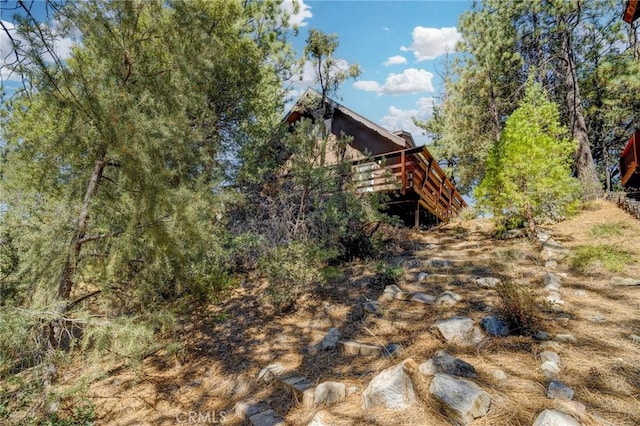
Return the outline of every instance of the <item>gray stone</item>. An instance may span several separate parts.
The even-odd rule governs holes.
[[[640,281],[639,279],[623,277],[612,277],[611,281],[613,285],[624,286],[640,286]]]
[[[346,339],[338,341],[337,346],[340,349],[346,354],[350,355],[371,356],[381,356],[382,354],[383,348],[380,346],[363,343],[351,340]]]
[[[576,419],[569,415],[565,413],[556,410],[546,409],[540,413],[534,422],[532,426],[582,426]]]
[[[491,396],[477,385],[470,381],[456,378],[446,374],[436,374],[431,382],[429,390],[431,396],[439,402],[448,418],[452,421],[459,424],[466,425],[470,423],[475,419],[487,415],[491,401]]]
[[[451,260],[434,258],[429,261],[429,265],[434,268],[449,268],[453,266],[453,262]]]
[[[438,372],[435,365],[434,366],[433,358],[431,358],[424,362],[419,365],[419,370],[423,375],[428,376],[432,376],[436,374]]]
[[[363,309],[368,312],[374,314],[379,314],[380,312],[380,303],[375,301],[365,301],[363,305]]]
[[[258,377],[258,381],[269,382],[282,374],[286,371],[282,365],[278,363],[274,363],[265,367],[259,372]]]
[[[605,323],[607,322],[607,318],[605,316],[598,314],[597,315],[593,315],[588,318],[589,321],[592,322],[599,324]]]
[[[269,409],[269,410],[255,414],[249,418],[252,426],[285,426],[286,424],[282,418],[273,410]]]
[[[269,410],[269,406],[263,403],[258,403],[248,402],[240,402],[235,405],[234,410],[236,416],[243,420],[245,420],[258,413],[263,412]]]
[[[327,350],[331,350],[335,349],[337,343],[341,337],[341,331],[337,328],[334,327],[329,330],[323,339],[320,346],[321,350],[325,351]]]
[[[543,284],[545,288],[549,286],[557,290],[561,287],[561,283],[560,278],[556,275],[550,272],[546,272],[546,273],[543,280]]]
[[[389,357],[393,355],[396,355],[402,352],[403,348],[402,345],[394,343],[390,343],[384,347],[382,352],[384,357]]]
[[[499,369],[492,369],[490,373],[495,379],[499,381],[503,381],[507,379],[507,375],[506,374],[503,370]]]
[[[545,298],[546,301],[553,304],[564,304],[564,301],[562,301],[560,293],[555,291],[551,291]]]
[[[559,381],[551,381],[548,386],[547,393],[546,391],[546,396],[551,399],[556,399],[560,398],[572,400],[574,395],[574,390],[570,387]]]
[[[550,351],[542,351],[544,352],[540,353],[540,357],[543,362],[549,361],[553,362],[558,365],[560,365],[560,358],[558,354],[554,352]]]
[[[548,333],[544,331],[538,331],[535,336],[538,340],[549,340],[551,339],[551,335]]]
[[[640,336],[638,335],[632,334],[628,337],[636,344],[640,344]]]
[[[542,229],[537,229],[536,234],[536,236],[539,242],[542,243],[546,242],[551,237],[550,233]]]
[[[396,294],[396,299],[399,300],[405,301],[409,301],[413,298],[414,294],[413,292],[409,292],[401,291]]]
[[[420,282],[421,282],[427,279],[429,275],[429,274],[425,272],[422,272],[418,274],[417,280]]]
[[[483,288],[495,288],[497,284],[498,284],[502,281],[498,278],[492,277],[480,277],[478,278],[472,279],[474,283]]]
[[[551,238],[542,243],[542,248],[541,252],[543,260],[548,261],[558,261],[563,259],[569,254],[569,250],[563,247],[562,245]]]
[[[558,262],[554,260],[547,260],[544,265],[545,267],[546,268],[553,269],[557,268],[558,264]]]
[[[586,291],[581,289],[577,290],[576,289],[575,293],[577,297],[585,297],[586,295]]]
[[[435,326],[443,337],[448,343],[456,343],[464,345],[473,345],[477,344],[483,340],[484,336],[480,329],[471,318],[458,316],[437,322]]]
[[[558,317],[553,320],[560,324],[565,326],[569,323],[570,319],[571,318],[565,317]]]
[[[383,297],[387,300],[392,300],[396,299],[397,294],[401,292],[401,289],[396,285],[387,285],[384,290],[383,293]]]
[[[453,306],[459,301],[462,299],[461,296],[451,291],[445,291],[441,296],[436,299],[436,304],[439,306],[449,307]]]
[[[470,378],[475,378],[477,375],[475,368],[470,364],[449,354],[445,351],[442,350],[437,352],[436,356],[432,358],[433,364],[437,373],[443,373],[455,376]]]
[[[499,318],[495,316],[489,316],[482,318],[481,323],[482,327],[488,335],[496,337],[504,337],[508,335],[509,329],[508,325],[503,321]]]
[[[426,304],[432,304],[436,301],[436,297],[434,296],[423,293],[418,292],[413,294],[411,301],[414,302]]]
[[[317,387],[308,389],[303,396],[303,403],[306,408],[312,408],[323,404],[326,405],[332,405],[344,401],[346,398],[346,385],[338,382],[325,382],[318,385]]]
[[[282,384],[284,388],[290,391],[295,394],[304,394],[304,392],[313,387],[313,382],[310,380],[302,376],[292,376],[284,379],[280,379],[280,383]]]
[[[546,361],[541,364],[540,368],[541,368],[543,374],[547,380],[555,380],[560,372],[560,367],[555,362],[551,361]]]
[[[573,335],[569,334],[559,334],[555,336],[554,340],[560,342],[562,342],[575,343],[577,340]]]
[[[389,409],[403,409],[415,402],[416,397],[411,379],[405,372],[403,368],[408,359],[392,367],[386,369],[373,378],[363,393],[363,408],[366,409],[383,406]]]

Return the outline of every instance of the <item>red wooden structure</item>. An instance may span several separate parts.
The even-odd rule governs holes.
[[[630,24],[634,21],[640,17],[640,9],[639,0],[628,0],[626,5],[625,10],[623,17],[624,21]]]
[[[639,162],[640,152],[640,130],[637,130],[631,137],[621,155],[619,166],[622,186],[626,189],[636,188],[640,188],[640,160]]]

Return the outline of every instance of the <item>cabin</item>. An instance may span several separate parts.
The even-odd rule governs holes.
[[[384,193],[388,195],[388,213],[401,217],[408,224],[417,227],[447,222],[466,206],[466,202],[425,146],[417,146],[410,132],[402,131],[391,132],[335,101],[327,98],[324,105],[323,120],[331,139],[335,140],[344,134],[351,138],[346,150],[353,167],[356,190],[362,193]],[[304,118],[314,117],[308,106],[313,104],[312,99],[320,100],[321,95],[313,89],[308,89],[285,117],[285,122],[292,125]],[[326,159],[327,165],[337,162],[337,156],[327,152]]]

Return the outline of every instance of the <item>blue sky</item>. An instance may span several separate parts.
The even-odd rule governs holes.
[[[345,63],[361,65],[362,73],[358,80],[345,83],[340,92],[340,103],[390,130],[406,130],[411,132],[419,144],[428,141],[412,123],[412,116],[423,120],[431,114],[433,103],[438,102],[443,92],[442,74],[447,57],[455,56],[454,45],[460,36],[457,30],[459,16],[471,7],[471,1],[453,0],[423,0],[419,1],[391,0],[380,1],[370,0],[285,0],[285,3],[296,1],[300,4],[300,11],[292,20],[299,25],[299,34],[293,41],[298,51],[302,53],[309,28],[315,28],[329,34],[338,34],[339,46],[335,56]],[[308,70],[304,74],[303,81],[297,84],[297,94],[313,83],[311,74]]]
[[[426,119],[431,113],[434,102],[438,102],[443,92],[442,75],[446,58],[455,55],[454,46],[459,37],[457,29],[459,15],[471,7],[471,1],[455,0],[282,0],[284,7],[292,10],[292,3],[297,2],[300,6],[298,12],[290,21],[299,26],[299,35],[291,40],[301,56],[309,29],[315,28],[329,34],[338,34],[339,45],[336,55],[343,67],[354,63],[360,65],[362,73],[357,82],[347,81],[340,91],[337,101],[373,121],[391,130],[406,130],[412,133],[419,145],[429,140],[413,125],[412,118]],[[313,85],[313,72],[308,68],[302,73],[303,81],[296,81],[293,96],[299,95],[308,87]],[[55,47],[60,57],[68,57],[72,40],[62,38]],[[19,85],[19,76],[14,74],[9,80],[6,69],[2,71],[6,89],[10,91]],[[5,58],[10,48],[9,41],[0,33],[0,57]],[[43,3],[36,2],[36,13],[44,15]],[[11,16],[1,16],[3,22],[11,28]]]

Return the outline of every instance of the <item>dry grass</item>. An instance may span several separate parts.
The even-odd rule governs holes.
[[[585,426],[600,424],[597,415],[616,425],[640,424],[640,351],[628,335],[640,333],[640,287],[612,287],[609,273],[579,273],[562,261],[554,272],[568,275],[562,279],[561,295],[566,304],[556,311],[539,304],[540,327],[552,334],[571,333],[578,342],[560,344],[561,370],[560,379],[576,391],[575,399],[587,407],[584,413],[565,402],[545,398],[547,382],[539,368],[541,343],[530,337],[489,338],[474,348],[445,344],[431,327],[437,320],[464,314],[476,319],[501,312],[497,290],[477,287],[471,280],[478,276],[492,276],[528,284],[538,296],[543,296],[542,277],[546,271],[536,244],[523,239],[500,241],[491,238],[492,226],[487,220],[462,221],[427,232],[400,229],[398,239],[389,239],[387,265],[402,264],[406,271],[397,284],[404,290],[439,295],[445,291],[455,291],[463,299],[450,308],[420,305],[400,301],[384,302],[380,317],[358,308],[364,300],[376,300],[382,290],[368,285],[376,273],[376,263],[351,265],[337,281],[311,292],[298,301],[297,310],[280,316],[259,301],[267,284],[255,281],[236,290],[227,302],[211,309],[214,314],[225,314],[227,320],[205,325],[195,334],[194,352],[182,363],[167,354],[158,353],[144,361],[139,373],[116,369],[101,378],[93,374],[88,394],[96,408],[99,425],[174,425],[177,416],[190,412],[231,412],[236,402],[250,399],[265,402],[293,425],[306,425],[320,409],[307,410],[276,386],[256,382],[258,371],[272,362],[280,362],[288,368],[319,383],[328,380],[340,381],[358,390],[339,405],[320,408],[338,425],[447,425],[447,421],[430,400],[418,402],[411,410],[362,410],[362,393],[375,374],[409,357],[421,363],[442,349],[474,365],[480,375],[475,381],[493,397],[488,415],[473,422],[475,426],[502,425],[530,425],[541,410],[557,407],[570,412]],[[598,202],[572,219],[550,227],[555,239],[571,249],[592,242],[591,229],[603,223],[625,223],[623,235],[607,234],[607,243],[621,245],[633,253],[640,253],[639,223],[610,203]],[[349,356],[335,352],[318,352],[315,347],[330,327],[340,327],[344,336],[370,343],[401,343],[405,350],[398,356],[376,359]],[[87,367],[76,363],[66,372],[65,380],[73,384]],[[453,267],[439,269],[428,264],[431,257],[455,260]],[[621,275],[640,277],[638,262],[628,265]],[[509,379],[500,382],[491,374],[496,368],[504,371]],[[428,272],[431,276],[418,283],[417,273]],[[593,323],[593,316],[604,316],[607,322]],[[230,415],[223,424],[241,424]]]

